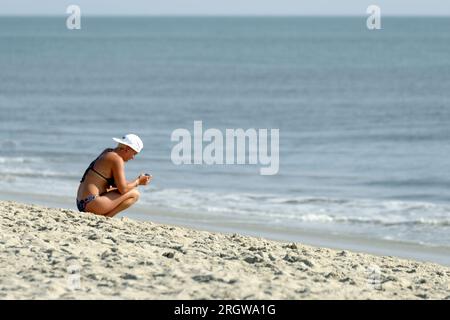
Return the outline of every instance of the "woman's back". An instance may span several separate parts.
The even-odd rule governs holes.
[[[109,153],[113,152],[113,149],[105,149],[89,166],[86,170],[82,178],[78,189],[77,198],[80,199],[85,197],[89,195],[99,195],[105,193],[110,186],[114,186],[114,179],[112,171],[112,162]]]

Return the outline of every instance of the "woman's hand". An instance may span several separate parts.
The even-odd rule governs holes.
[[[138,180],[139,185],[148,185],[150,182],[152,178],[151,174],[150,176],[144,174],[140,174],[142,175],[139,175]]]

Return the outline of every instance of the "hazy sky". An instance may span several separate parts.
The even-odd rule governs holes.
[[[82,14],[87,15],[366,15],[366,8],[372,4],[380,5],[382,15],[450,15],[450,0],[307,0],[179,0],[53,0],[0,0],[0,15],[65,15],[65,11],[68,5],[75,4],[80,6]]]

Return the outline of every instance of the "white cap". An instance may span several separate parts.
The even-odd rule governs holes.
[[[143,143],[142,141],[137,135],[133,134],[128,134],[124,136],[123,135],[122,139],[117,138],[113,138],[113,140],[121,144],[126,145],[133,149],[135,151],[139,153],[143,148]]]

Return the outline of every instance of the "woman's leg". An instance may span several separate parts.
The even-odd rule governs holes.
[[[132,197],[122,202],[116,207],[105,215],[105,216],[109,217],[113,217],[114,216],[120,212],[128,208],[132,205],[138,201],[139,197],[139,193],[136,189],[135,195]]]
[[[121,194],[117,191],[112,191],[97,197],[91,202],[86,206],[86,211],[92,213],[106,216],[111,217],[131,206],[133,204],[139,199],[139,193],[137,189],[134,189],[124,194]]]

